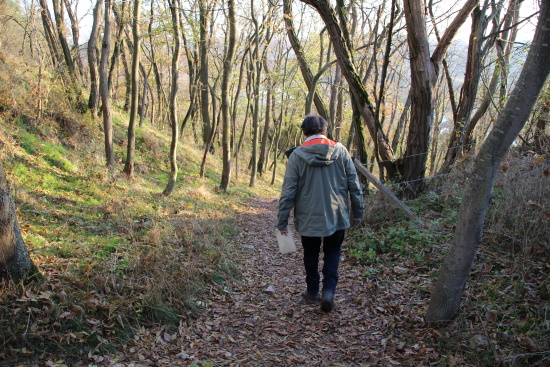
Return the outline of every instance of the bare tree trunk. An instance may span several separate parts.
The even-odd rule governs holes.
[[[72,38],[73,42],[72,49],[72,56],[74,61],[78,67],[77,69],[78,75],[82,78],[84,78],[84,68],[80,54],[79,45],[79,26],[77,18],[75,13],[72,9],[69,0],[63,0],[63,3],[67,12],[71,24]]]
[[[134,169],[135,153],[135,137],[137,114],[138,110],[139,84],[140,45],[140,41],[139,26],[141,10],[141,0],[134,0],[133,23],[132,27],[133,43],[132,68],[131,71],[131,93],[130,116],[127,135],[127,153],[125,165],[123,172],[129,177],[132,177]]]
[[[16,283],[27,278],[36,269],[30,257],[27,249],[21,235],[17,219],[16,212],[15,203],[9,187],[2,162],[0,160],[0,281],[12,281]]]
[[[500,79],[507,77],[505,71],[508,67],[510,58],[514,45],[517,33],[517,29],[514,25],[517,21],[519,17],[519,12],[522,1],[518,0],[514,0],[510,2],[508,11],[506,15],[502,27],[503,31],[501,35],[497,31],[499,28],[496,18],[492,20],[496,24],[493,28],[495,35],[496,41],[497,60],[493,74],[492,79],[480,105],[467,125],[465,129],[463,140],[463,146],[460,153],[468,152],[472,144],[472,135],[475,128],[488,109],[492,102]],[[497,33],[500,37],[496,37]]]
[[[254,70],[253,77],[254,75],[253,94],[254,103],[253,112],[253,128],[252,153],[251,162],[252,166],[249,186],[254,188],[257,172],[258,147],[259,133],[259,111],[260,107],[259,100],[259,93],[261,77],[261,69],[260,42],[260,36],[259,25],[254,12],[254,1],[251,1],[251,8],[252,20],[254,24],[255,33],[254,36],[254,50],[251,61],[254,66]]]
[[[113,51],[110,64],[109,77],[109,84],[111,93],[114,87],[112,82],[114,73],[116,68],[118,64],[119,57],[123,46],[124,27],[125,19],[126,19],[124,15],[125,11],[126,2],[124,1],[120,3],[120,10],[116,8],[119,6],[117,4],[113,4],[113,8],[112,8],[114,16],[117,22],[117,29],[115,45]]]
[[[404,162],[404,179],[407,183],[404,190],[407,197],[415,197],[424,187],[424,179],[434,110],[433,91],[443,58],[452,40],[469,15],[477,5],[480,0],[468,0],[447,29],[430,57],[428,38],[426,28],[425,5],[423,0],[404,0],[404,7],[407,29],[410,56],[411,76],[411,115]]]
[[[114,157],[113,136],[113,132],[109,94],[108,77],[108,65],[110,49],[111,21],[110,16],[111,0],[105,0],[104,23],[104,35],[102,45],[101,57],[99,69],[99,92],[101,97],[103,117],[104,137],[106,160],[106,164],[110,169],[114,169],[115,161]]]
[[[355,139],[354,139],[357,150],[357,155],[359,156],[359,160],[364,163],[367,162],[368,158],[366,148],[366,138],[364,129],[363,125],[361,121],[361,115],[360,108],[355,101],[352,101],[353,113],[352,123],[354,124],[355,135]]]
[[[388,30],[386,48],[384,56],[381,75],[380,80],[380,87],[379,94],[376,105],[376,119],[380,122],[380,109],[384,102],[385,86],[387,74],[387,70],[389,65],[390,60],[391,50],[394,22],[396,14],[396,0],[392,0],[390,19],[388,26]]]
[[[218,125],[217,121],[220,119],[213,118],[213,123],[209,138],[205,146],[199,174],[200,178],[204,178],[208,153],[211,152],[212,147],[215,136],[217,132]],[[215,111],[217,110],[216,101],[217,101],[214,95],[213,88],[211,92],[213,99],[212,97],[213,113],[215,118]]]
[[[51,15],[47,4],[46,0],[38,0],[41,8],[41,17],[46,38],[49,47],[53,65],[57,66],[61,63],[62,57],[59,51],[58,46],[57,40],[54,34],[55,33]]]
[[[394,163],[394,155],[388,142],[387,138],[376,120],[373,106],[370,101],[369,96],[356,70],[353,60],[351,46],[349,39],[349,34],[346,27],[339,24],[335,12],[332,8],[327,0],[301,0],[301,1],[314,7],[320,15],[326,25],[336,55],[344,76],[348,83],[352,97],[357,103],[360,109],[361,115],[367,127],[372,138],[376,143],[377,148],[376,155],[379,155],[381,159],[388,162],[386,166],[387,172],[390,179],[396,177],[397,171]]]
[[[266,163],[267,159],[267,150],[269,138],[269,131],[271,123],[271,107],[273,95],[272,89],[273,87],[272,85],[273,81],[271,77],[268,69],[267,60],[264,59],[264,67],[266,76],[265,83],[266,89],[265,118],[260,149],[260,153],[257,165],[258,174],[262,176],[264,171],[264,167]]]
[[[471,114],[476,100],[478,86],[481,74],[482,45],[484,33],[487,27],[488,20],[485,16],[486,8],[477,7],[472,13],[472,29],[470,35],[466,69],[463,85],[461,89],[460,100],[458,105],[454,123],[454,128],[450,135],[448,146],[444,162],[439,172],[441,174],[446,174],[450,171],[457,158],[463,144],[464,132],[469,123]]]
[[[209,95],[210,95],[208,78],[209,78],[208,46],[208,31],[209,11],[206,5],[206,0],[199,0],[200,16],[200,76],[199,74],[200,86],[201,112],[203,128],[203,142],[207,145],[212,129],[210,115],[210,110]]]
[[[172,194],[176,181],[178,172],[177,159],[177,150],[179,127],[177,116],[177,111],[176,106],[177,102],[178,80],[179,75],[178,70],[180,47],[179,18],[179,2],[176,0],[169,0],[170,9],[172,18],[174,45],[171,68],[172,74],[170,96],[169,100],[170,106],[170,121],[172,136],[170,148],[170,162],[171,170],[168,183],[162,194],[166,196]]]
[[[392,141],[392,151],[397,152],[400,145],[400,140],[404,135],[403,133],[405,129],[406,120],[409,113],[411,102],[411,97],[409,93],[395,131]]]
[[[504,156],[523,127],[550,72],[550,46],[550,1],[542,1],[537,29],[522,71],[514,89],[495,125],[479,152],[459,213],[453,241],[439,272],[439,276],[431,296],[430,303],[426,316],[427,322],[443,322],[451,320],[455,317],[460,307],[461,297],[481,239],[483,226],[497,171]]]
[[[96,5],[93,11],[93,23],[91,32],[87,47],[88,62],[90,74],[90,92],[88,105],[91,111],[91,113],[93,120],[97,116],[99,105],[98,76],[97,63],[97,41],[99,25],[102,11],[103,0],[97,0]]]
[[[326,107],[323,101],[315,90],[316,87],[313,81],[313,75],[303,54],[302,49],[293,24],[292,5],[292,0],[283,0],[284,10],[284,20],[286,25],[287,33],[290,42],[297,59],[303,78],[310,93],[313,93],[313,100],[318,114],[324,118],[332,124]],[[306,115],[310,112],[306,111]]]
[[[63,3],[59,0],[52,0],[54,11],[54,16],[56,21],[56,25],[58,36],[59,41],[62,49],[65,62],[69,70],[69,74],[74,78],[76,77],[75,69],[74,64],[65,34],[65,25],[63,11]],[[76,80],[72,81],[76,83]]]
[[[229,98],[229,82],[232,72],[233,61],[236,43],[237,34],[235,8],[234,0],[227,0],[228,10],[228,17],[227,21],[229,28],[229,33],[227,51],[224,59],[223,70],[221,93],[222,131],[222,146],[223,154],[222,175],[219,189],[226,194],[229,186],[231,171],[231,128]]]

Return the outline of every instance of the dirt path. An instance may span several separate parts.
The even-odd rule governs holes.
[[[417,300],[407,275],[397,273],[390,284],[380,284],[375,278],[363,276],[364,270],[345,261],[341,264],[339,285],[335,299],[335,309],[329,314],[322,312],[317,305],[308,305],[300,298],[305,286],[301,258],[301,245],[297,240],[298,252],[284,255],[279,253],[274,234],[277,206],[277,199],[259,199],[251,203],[248,212],[237,214],[243,229],[237,239],[240,250],[236,255],[243,266],[241,280],[229,286],[226,292],[212,291],[212,303],[200,318],[172,330],[158,330],[155,334],[143,329],[127,347],[122,357],[108,361],[96,356],[98,363],[122,366],[189,366],[193,364],[212,366],[384,366],[394,365],[411,366],[429,365],[440,357],[435,350],[424,345],[418,338],[419,333],[424,333],[418,309],[424,305],[424,300]],[[344,257],[348,254],[344,243]]]

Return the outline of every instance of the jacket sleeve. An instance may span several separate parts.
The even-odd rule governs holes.
[[[364,204],[362,190],[359,180],[357,172],[350,155],[346,149],[345,156],[345,166],[347,179],[348,189],[350,197],[354,218],[363,218],[364,214]]]
[[[290,212],[294,206],[299,180],[299,176],[297,164],[298,157],[294,154],[291,154],[288,160],[284,179],[281,194],[279,201],[278,221],[277,228],[280,230],[287,229]]]

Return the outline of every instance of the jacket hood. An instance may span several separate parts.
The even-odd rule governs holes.
[[[327,139],[316,139],[296,148],[293,153],[295,154],[307,164],[311,166],[327,166],[333,163],[338,156],[336,147],[340,144]]]

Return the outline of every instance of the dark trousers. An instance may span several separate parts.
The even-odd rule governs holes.
[[[340,230],[327,237],[313,237],[301,236],[304,253],[303,259],[306,272],[306,278],[307,292],[311,294],[319,294],[320,277],[318,268],[321,245],[323,243],[324,263],[322,271],[323,275],[323,290],[334,293],[338,280],[338,269],[342,244],[344,239],[345,230]]]

